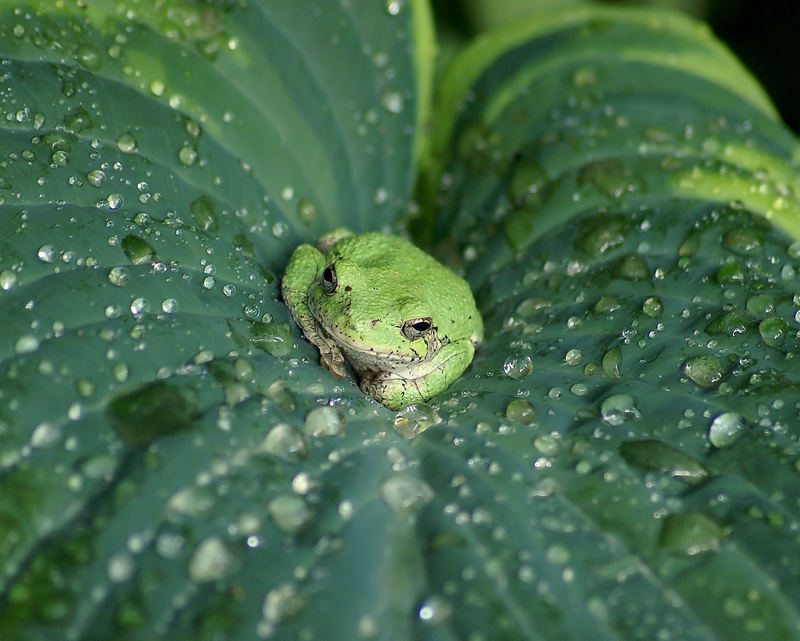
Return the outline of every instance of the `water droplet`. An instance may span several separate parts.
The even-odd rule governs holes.
[[[93,122],[87,111],[82,108],[79,108],[68,113],[64,119],[64,125],[66,129],[72,133],[79,133],[94,126]]]
[[[9,270],[3,270],[0,274],[0,286],[4,291],[8,291],[14,287],[16,283],[17,278],[15,273]]]
[[[280,195],[283,200],[289,202],[294,196],[294,187],[290,185],[286,185],[281,191]]]
[[[648,297],[644,302],[642,308],[643,313],[652,318],[657,318],[661,316],[663,309],[661,301],[657,298],[653,297]]]
[[[261,445],[260,449],[289,462],[301,460],[306,457],[308,451],[306,442],[302,433],[290,424],[286,423],[279,423],[272,428]]]
[[[17,354],[25,354],[34,352],[39,348],[40,342],[35,336],[29,335],[25,335],[20,337],[16,340],[14,349]]]
[[[150,82],[149,88],[152,94],[158,97],[163,96],[166,90],[166,85],[163,81],[158,79],[155,79]]]
[[[76,61],[84,67],[92,71],[96,71],[100,69],[101,65],[101,61],[100,57],[96,51],[90,47],[86,46],[80,46],[75,54]]]
[[[190,166],[195,164],[198,158],[198,153],[195,147],[188,145],[183,145],[178,153],[178,158],[181,163],[186,166]]]
[[[295,494],[282,494],[272,498],[267,505],[267,510],[270,517],[278,529],[287,534],[295,535],[299,533],[311,523],[314,515],[302,497]]]
[[[439,624],[449,619],[452,613],[453,609],[450,603],[445,599],[438,595],[433,595],[422,602],[418,608],[417,615],[420,621],[430,624]]]
[[[739,255],[748,256],[756,255],[761,253],[763,245],[763,235],[758,229],[746,228],[736,228],[729,231],[723,236],[723,245],[731,251]]]
[[[55,257],[55,248],[51,245],[44,245],[39,248],[37,252],[37,256],[39,260],[45,263],[52,263]]]
[[[137,317],[143,315],[149,311],[149,305],[145,298],[137,297],[131,302],[130,307],[130,311],[133,316]]]
[[[624,460],[634,466],[647,470],[651,470],[670,474],[674,478],[693,485],[703,480],[708,476],[708,472],[701,463],[688,455],[659,440],[653,439],[640,440],[623,442],[620,447],[620,453]]]
[[[236,562],[235,558],[224,541],[220,537],[213,536],[205,539],[198,544],[189,562],[189,574],[192,580],[201,583],[215,581],[231,574],[235,571]]]
[[[708,434],[709,440],[714,447],[721,448],[729,446],[744,434],[746,427],[746,421],[740,414],[733,412],[728,412],[717,415],[710,424]]]
[[[583,362],[583,352],[579,349],[570,349],[565,356],[565,360],[566,364],[572,366],[576,366]]]
[[[401,113],[403,109],[403,97],[398,91],[388,91],[383,93],[381,100],[383,107],[389,112],[395,114]]]
[[[614,272],[617,277],[627,280],[636,281],[648,280],[650,276],[650,271],[646,261],[643,257],[637,254],[632,254],[623,258],[617,266]]]
[[[724,535],[722,528],[710,518],[700,513],[688,512],[687,513],[671,514],[664,519],[659,536],[659,545],[667,551],[677,554],[692,556],[702,553],[718,550]]]
[[[161,308],[164,313],[170,314],[175,313],[178,309],[178,305],[177,301],[173,298],[168,298],[163,300],[161,304]]]
[[[613,426],[618,426],[629,420],[641,418],[641,414],[636,407],[634,397],[624,394],[617,394],[609,397],[604,400],[601,405],[601,416],[606,423]]]
[[[111,193],[106,197],[105,202],[105,206],[112,210],[115,210],[121,207],[124,203],[123,197],[117,193]]]
[[[748,313],[740,310],[732,310],[711,322],[704,330],[711,335],[722,335],[735,336],[743,334],[752,326],[752,319]]]
[[[138,265],[153,262],[156,256],[155,250],[144,240],[137,236],[133,235],[128,235],[123,238],[121,242],[121,247],[126,256],[132,264]]]
[[[116,139],[116,143],[119,150],[127,154],[135,153],[137,149],[137,142],[130,132],[125,132]]]
[[[266,595],[262,607],[262,614],[264,619],[268,622],[273,624],[288,620],[296,616],[302,611],[305,606],[305,601],[303,597],[297,593],[296,588],[290,584],[284,584],[271,590]]]
[[[201,517],[209,512],[214,505],[214,495],[207,487],[187,486],[174,494],[168,501],[166,506],[168,512],[172,515],[180,515],[192,517]]]
[[[705,388],[712,388],[717,386],[723,381],[727,374],[727,369],[722,361],[718,357],[704,355],[693,358],[688,361],[684,364],[684,373],[694,382],[698,385]]]
[[[775,296],[768,294],[758,294],[749,297],[746,302],[746,307],[747,311],[757,316],[763,316],[774,313],[777,303]]]
[[[536,420],[536,411],[533,405],[528,401],[524,399],[513,399],[507,406],[505,412],[506,418],[527,425],[532,425]]]
[[[787,334],[789,328],[785,322],[779,317],[772,316],[761,321],[758,327],[758,330],[764,343],[771,347],[777,347],[781,346]]]
[[[127,581],[132,577],[135,568],[133,558],[128,552],[121,552],[110,557],[107,564],[107,571],[109,579],[113,582],[120,583]]]
[[[301,198],[298,202],[297,208],[298,216],[303,223],[307,225],[311,225],[316,217],[317,212],[316,207],[309,199]]]
[[[190,213],[194,221],[202,230],[214,232],[218,230],[218,222],[214,203],[208,196],[201,196],[193,201],[190,206]]]
[[[113,284],[120,287],[124,286],[129,280],[129,275],[127,270],[124,267],[118,266],[110,269],[108,276],[108,280]]]
[[[533,369],[533,365],[531,359],[528,355],[512,355],[507,358],[504,363],[503,368],[506,375],[516,380],[521,380],[530,375]]]
[[[385,0],[385,7],[388,14],[393,16],[399,14],[404,5],[405,0]]]
[[[53,446],[61,439],[62,431],[60,426],[49,422],[41,422],[33,431],[31,437],[31,445],[36,448],[45,448]]]
[[[344,433],[345,424],[337,409],[329,406],[323,406],[311,410],[306,416],[303,429],[306,434],[312,437],[329,436],[333,436],[340,435]]]
[[[623,360],[621,347],[618,345],[606,351],[602,359],[602,368],[607,377],[614,380],[621,380],[622,377],[620,368]]]
[[[433,407],[425,403],[416,403],[407,406],[395,414],[394,425],[395,429],[405,438],[413,438],[435,424],[440,423],[441,419]]]
[[[398,473],[391,476],[380,485],[380,493],[383,500],[394,512],[401,513],[417,511],[432,500],[435,492],[421,479],[408,473]]]
[[[97,169],[89,171],[86,175],[86,180],[93,186],[98,188],[103,185],[106,179],[106,175],[104,171]]]

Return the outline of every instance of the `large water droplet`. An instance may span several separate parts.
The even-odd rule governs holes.
[[[672,477],[690,484],[698,483],[708,476],[708,472],[700,462],[688,455],[659,440],[651,439],[627,441],[620,445],[620,455],[630,464],[643,469],[669,473]]]
[[[217,580],[229,575],[235,570],[236,562],[235,558],[224,541],[218,537],[213,536],[200,541],[189,562],[189,574],[192,580],[199,582],[208,582]]]
[[[624,394],[618,394],[609,397],[604,400],[601,405],[601,415],[604,421],[610,425],[615,426],[620,425],[629,420],[639,418],[641,415],[636,407],[634,397]]]
[[[137,236],[133,235],[128,235],[123,238],[121,242],[121,247],[127,258],[135,265],[153,262],[156,256],[155,250],[144,240]]]
[[[709,427],[708,437],[712,445],[718,448],[723,448],[730,445],[743,435],[747,425],[745,420],[740,414],[733,412],[727,412],[718,415],[714,418]]]
[[[272,624],[279,623],[298,615],[302,611],[305,606],[305,600],[302,596],[298,594],[296,588],[290,584],[284,584],[271,590],[266,595],[262,607],[262,615],[267,622]]]
[[[698,385],[705,388],[712,388],[717,386],[723,381],[727,374],[727,369],[724,364],[718,357],[705,355],[693,358],[687,361],[684,365],[684,372],[690,379]]]
[[[261,445],[262,450],[290,462],[300,460],[306,457],[307,453],[307,445],[302,433],[290,424],[286,423],[279,423],[272,428]]]
[[[401,513],[417,511],[432,500],[434,496],[433,490],[421,479],[410,474],[400,473],[392,475],[380,485],[380,494],[385,503],[395,512]]]
[[[310,411],[305,418],[304,427],[304,432],[311,437],[328,436],[336,436],[344,433],[345,424],[339,413],[335,408],[328,406],[323,406]]]
[[[441,422],[441,419],[432,406],[425,403],[417,403],[406,406],[395,414],[394,425],[395,429],[405,438],[413,438],[435,424]]]
[[[267,510],[272,520],[279,529],[287,534],[297,534],[307,527],[312,521],[314,514],[308,506],[303,498],[295,494],[283,494],[274,497],[270,500],[267,506]]]
[[[536,411],[533,405],[528,401],[524,399],[514,399],[507,405],[505,413],[507,419],[527,425],[535,424],[536,418]]]
[[[530,375],[533,369],[533,365],[531,359],[528,355],[511,355],[505,361],[503,367],[505,374],[510,377],[517,380],[521,380]]]
[[[724,536],[722,528],[710,518],[700,513],[690,512],[686,513],[672,514],[665,518],[659,535],[659,545],[666,550],[678,554],[692,556],[705,552],[718,550]]]

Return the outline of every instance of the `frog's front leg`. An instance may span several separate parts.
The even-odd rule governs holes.
[[[472,360],[474,353],[474,347],[468,339],[444,345],[438,352],[426,373],[416,378],[403,378],[401,373],[389,371],[364,373],[360,381],[360,387],[364,393],[371,396],[390,409],[396,410],[408,404],[424,401],[442,392],[457,378],[462,374]]]
[[[310,311],[308,301],[309,288],[315,283],[326,265],[325,256],[309,244],[302,244],[296,248],[291,257],[281,284],[282,295],[285,303],[295,321],[309,342],[320,350],[320,364],[326,368],[335,376],[341,378],[346,375],[344,358],[340,349],[323,331]]]

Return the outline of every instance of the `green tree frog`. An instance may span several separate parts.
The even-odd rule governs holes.
[[[483,335],[482,320],[467,282],[405,239],[379,233],[352,234],[348,229],[338,229],[320,238],[315,248],[308,244],[299,245],[292,254],[282,281],[282,298],[306,338],[320,350],[320,363],[338,378],[346,375],[345,360],[360,380],[360,389],[392,410],[427,399],[446,389],[468,366]]]

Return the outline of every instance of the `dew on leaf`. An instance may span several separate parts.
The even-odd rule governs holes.
[[[34,352],[39,348],[40,343],[39,339],[31,335],[24,335],[15,340],[14,349],[17,354],[26,354]]]
[[[625,441],[620,446],[620,453],[623,459],[629,464],[642,469],[656,471],[669,474],[674,478],[689,484],[694,484],[700,482],[708,476],[708,472],[700,462],[688,455],[660,440],[652,439]]]
[[[266,323],[258,323],[254,322],[250,324],[251,336],[251,342],[255,347],[268,353],[276,357],[283,357],[290,353],[293,341],[288,324]],[[250,317],[246,309],[245,312]]]
[[[764,240],[763,233],[756,229],[744,227],[730,230],[723,236],[723,245],[729,250],[739,255],[748,256],[759,254],[761,252]]]
[[[717,272],[716,277],[717,283],[723,286],[727,285],[744,283],[746,279],[746,272],[742,266],[737,263],[729,263],[720,268]]]
[[[521,380],[530,375],[533,370],[533,365],[530,356],[517,354],[508,357],[504,362],[503,369],[506,375],[516,380]]]
[[[775,296],[768,294],[756,294],[748,298],[746,302],[746,307],[747,311],[757,316],[762,316],[772,314],[775,310],[777,303]]]
[[[178,158],[181,163],[186,166],[190,166],[194,165],[197,161],[198,157],[198,153],[195,147],[190,145],[183,145],[180,149],[178,153]]]
[[[685,362],[683,369],[685,374],[695,383],[701,387],[708,388],[712,388],[717,386],[724,380],[727,375],[728,371],[721,359],[715,356],[703,355],[691,359]]]
[[[161,304],[161,308],[164,313],[170,314],[175,313],[178,309],[178,305],[177,301],[173,298],[168,298],[163,300]]]
[[[130,312],[134,317],[138,317],[146,314],[149,310],[149,304],[146,299],[141,297],[137,297],[131,302],[130,307]]]
[[[591,310],[599,316],[606,316],[622,308],[622,305],[619,299],[615,296],[601,296]]]
[[[576,366],[583,362],[583,354],[582,350],[575,348],[568,350],[565,356],[565,360],[566,364],[572,366]]]
[[[535,423],[536,419],[536,411],[533,405],[528,401],[524,399],[514,399],[506,406],[505,413],[506,418],[513,421],[528,425]]]
[[[600,410],[603,421],[612,426],[618,426],[629,420],[640,418],[641,415],[635,404],[635,400],[632,396],[625,394],[617,394],[608,397],[602,401]]]
[[[66,130],[72,133],[79,133],[94,126],[94,124],[88,112],[82,108],[79,108],[68,113],[65,117],[63,122]]]
[[[15,273],[9,270],[3,270],[0,274],[0,288],[5,291],[9,291],[16,285],[17,277]]]
[[[715,417],[709,427],[708,437],[710,442],[714,447],[721,448],[728,447],[743,435],[747,425],[745,419],[739,414],[735,412],[725,412]]]
[[[104,183],[106,179],[106,175],[104,171],[97,169],[88,172],[85,177],[90,184],[95,187],[99,188]]]
[[[52,245],[42,245],[37,251],[37,256],[39,260],[45,263],[52,263],[55,257],[56,252],[55,249]]]
[[[134,235],[128,235],[123,238],[121,242],[121,248],[130,262],[135,265],[143,264],[152,262],[156,257],[155,251],[146,241],[139,237]]]
[[[706,333],[713,335],[722,335],[735,336],[743,334],[752,326],[752,319],[748,313],[740,310],[732,310],[708,324],[705,329]]]
[[[200,196],[191,203],[190,208],[190,215],[199,228],[205,231],[217,232],[219,226],[214,202],[208,196]]]
[[[210,489],[206,487],[188,486],[181,489],[171,496],[166,505],[167,513],[173,516],[177,515],[193,517],[200,517],[209,513],[213,507],[215,503],[214,495]]]
[[[36,448],[46,448],[54,445],[59,442],[62,436],[62,431],[60,426],[56,424],[48,422],[41,422],[33,431],[31,437],[31,445]]]
[[[403,97],[398,91],[385,91],[381,97],[381,103],[388,112],[395,114],[401,113],[403,109]]]
[[[643,313],[652,318],[657,318],[662,315],[663,310],[663,306],[661,302],[658,298],[652,297],[648,297],[644,302],[642,308]]]
[[[424,600],[420,605],[417,611],[417,615],[420,621],[429,624],[438,624],[448,620],[453,612],[453,608],[449,601],[438,595],[432,595]]]
[[[788,327],[781,317],[772,316],[761,321],[758,326],[758,330],[761,337],[765,344],[771,347],[779,347],[783,342],[788,332]]]
[[[632,254],[623,258],[618,264],[614,272],[617,277],[627,280],[636,281],[641,281],[649,279],[650,273],[647,263],[643,257],[637,254]]]
[[[283,622],[296,616],[301,613],[304,608],[306,603],[304,598],[299,594],[294,586],[290,584],[284,584],[269,591],[265,597],[262,606],[262,615],[265,621],[272,624]]]
[[[311,410],[306,416],[304,423],[303,430],[305,434],[311,437],[330,436],[336,436],[344,433],[345,423],[339,412],[336,408],[328,406],[323,406]]]
[[[194,582],[203,583],[219,580],[233,573],[236,567],[236,559],[226,543],[220,537],[212,536],[201,541],[195,549],[189,562],[189,576]]]
[[[614,380],[620,380],[622,377],[620,368],[623,360],[621,347],[618,345],[606,351],[602,359],[602,369],[607,377]]]
[[[125,132],[116,139],[117,148],[124,153],[131,154],[136,152],[137,148],[137,141],[130,132]]]
[[[304,459],[307,455],[308,450],[306,441],[302,433],[293,426],[288,423],[279,423],[271,428],[259,449],[263,451],[274,455],[282,459],[290,462]]]
[[[304,499],[296,494],[281,494],[272,498],[267,505],[267,512],[278,529],[287,534],[296,535],[309,526],[313,519],[314,515]]]
[[[107,573],[110,580],[115,583],[121,583],[129,580],[133,575],[135,568],[133,557],[128,552],[123,552],[112,555],[109,559],[107,565]]]
[[[436,411],[429,404],[423,403],[415,403],[402,408],[395,416],[393,424],[395,428],[401,436],[408,439],[416,437],[416,436],[442,420]]]
[[[688,556],[692,556],[718,550],[724,537],[724,531],[715,521],[701,513],[691,512],[671,514],[664,519],[659,535],[659,546],[671,553]]]
[[[396,473],[382,482],[379,489],[381,497],[391,510],[397,513],[415,512],[423,507],[433,499],[434,493],[428,484],[418,477],[407,473]]]
[[[298,202],[297,207],[297,212],[300,219],[305,225],[311,225],[315,220],[317,213],[316,206],[309,200],[305,198],[301,198]]]

